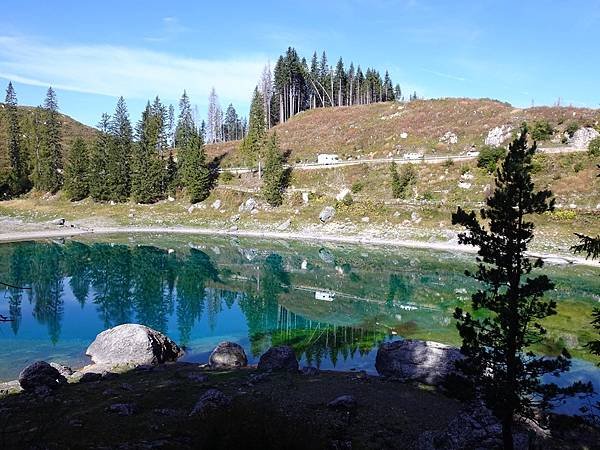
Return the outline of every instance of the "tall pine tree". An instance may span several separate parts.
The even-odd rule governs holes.
[[[6,108],[6,116],[8,120],[8,134],[7,138],[8,150],[8,170],[5,187],[2,191],[9,196],[19,195],[25,192],[29,189],[29,184],[26,171],[25,151],[21,137],[21,130],[17,105],[17,98],[12,83],[9,82],[6,92],[5,104]]]
[[[283,157],[277,143],[276,133],[274,131],[270,137],[266,146],[265,163],[262,191],[263,196],[271,206],[280,206],[283,201],[283,195],[285,174],[285,170],[283,164]]]
[[[465,272],[486,286],[472,295],[473,314],[457,308],[455,312],[458,329],[463,341],[461,350],[467,358],[458,364],[466,374],[473,377],[486,404],[501,422],[504,449],[513,449],[513,423],[516,415],[527,418],[534,418],[536,409],[544,409],[556,395],[592,390],[590,385],[577,384],[560,388],[554,384],[544,384],[540,378],[547,373],[559,374],[569,369],[570,357],[564,348],[557,358],[539,358],[533,353],[532,346],[541,343],[546,332],[540,321],[556,313],[556,301],[543,299],[544,293],[555,287],[546,275],[529,276],[533,269],[540,269],[543,265],[542,259],[531,260],[524,254],[533,237],[534,223],[528,220],[529,216],[553,210],[555,203],[549,190],[536,191],[531,178],[532,158],[536,150],[535,144],[529,149],[527,145],[527,129],[523,126],[520,136],[511,144],[503,165],[496,173],[494,194],[486,201],[486,207],[481,210],[481,218],[488,226],[482,225],[473,211],[468,213],[459,207],[452,217],[452,222],[465,227],[467,232],[459,234],[459,243],[478,247],[478,269],[475,273]]]
[[[206,156],[203,143],[199,133],[195,132],[185,147],[180,148],[180,152],[184,155],[180,169],[180,174],[182,183],[189,197],[191,203],[196,203],[204,200],[210,195],[211,181],[210,171],[206,162]]]
[[[39,123],[40,130],[39,137],[39,145],[36,149],[34,157],[34,163],[33,180],[34,186],[37,190],[47,192],[56,192],[61,188],[63,179],[62,169],[61,119],[58,110],[58,106],[54,90],[50,87],[47,92],[42,111],[42,119]]]
[[[126,202],[130,193],[130,175],[129,164],[131,156],[133,142],[132,127],[130,122],[126,104],[122,96],[117,103],[116,109],[109,125],[109,130],[111,137],[108,149],[107,158],[107,171],[108,199],[117,202]]]
[[[251,104],[249,122],[249,127],[247,135],[241,143],[240,150],[247,164],[255,164],[261,161],[262,151],[264,144],[266,131],[265,128],[265,121],[262,96],[257,88],[255,88]]]
[[[138,138],[138,142],[133,146],[131,162],[131,195],[133,200],[139,203],[152,203],[162,198],[164,194],[165,172],[164,162],[159,153],[162,126],[160,112],[160,108],[156,108],[156,100],[154,108],[148,103],[136,130]]]
[[[106,113],[102,115],[100,122],[97,125],[99,132],[89,152],[89,193],[94,201],[109,201],[111,198],[111,187],[109,179],[108,165],[109,155],[113,146],[113,139],[110,133],[110,116]]]
[[[74,142],[70,150],[65,166],[64,189],[69,198],[73,201],[78,201],[86,198],[89,194],[89,164],[87,148],[85,143],[82,138],[78,137]]]

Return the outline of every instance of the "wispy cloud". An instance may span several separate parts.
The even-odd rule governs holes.
[[[0,77],[31,85],[52,86],[64,90],[112,96],[123,96],[127,98],[148,99],[158,95],[166,99],[177,99],[185,88],[193,100],[206,98],[212,86],[221,94],[226,94],[226,101],[247,103],[264,65],[268,58],[261,55],[246,58],[212,59],[187,58],[171,54],[121,46],[97,45],[50,45],[21,37],[0,35]]]
[[[184,33],[190,32],[192,30],[190,28],[182,24],[177,17],[168,16],[162,18],[162,28],[154,35],[144,37],[144,40],[150,42],[164,42],[172,39]]]
[[[467,79],[461,76],[459,76],[442,72],[437,71],[424,68],[420,69],[427,73],[428,73],[444,78],[462,82],[467,81]]]

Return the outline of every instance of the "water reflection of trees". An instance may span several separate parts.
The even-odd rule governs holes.
[[[237,303],[247,322],[251,351],[256,357],[271,345],[289,343],[310,363],[319,364],[326,356],[333,362],[367,352],[385,337],[385,333],[373,326],[334,326],[323,321],[307,319],[281,306],[281,297],[294,295],[288,262],[280,255],[274,253],[250,262],[230,259],[221,271],[206,253],[195,248],[188,248],[174,252],[151,246],[122,245],[103,243],[86,244],[72,240],[65,243],[19,243],[0,247],[1,261],[8,261],[6,270],[10,284],[31,287],[31,291],[7,290],[8,309],[15,335],[20,331],[23,301],[31,301],[34,319],[47,327],[50,340],[55,343],[59,340],[64,312],[64,300],[70,291],[81,307],[94,307],[104,328],[128,322],[139,322],[167,333],[170,318],[175,318],[179,340],[183,346],[189,344],[194,326],[204,317],[211,332],[216,328],[219,315],[224,308],[231,308]],[[406,299],[412,295],[407,281],[391,275],[387,292],[388,305]],[[366,315],[375,316],[378,306],[366,302],[360,311]],[[351,269],[347,267],[343,274],[347,276]],[[237,264],[237,272],[230,267]],[[336,286],[343,289],[338,279]]]

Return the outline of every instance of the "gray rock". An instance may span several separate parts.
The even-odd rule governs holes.
[[[234,223],[240,220],[240,215],[238,214],[235,215],[230,218],[230,220],[233,224]]]
[[[283,345],[281,346],[271,347],[260,357],[257,369],[267,371],[267,370],[276,371],[298,371],[299,365],[295,354],[292,348],[288,346]]]
[[[199,398],[190,414],[190,416],[198,415],[203,416],[210,412],[230,405],[231,399],[222,392],[216,389],[209,389]]]
[[[335,215],[335,208],[331,206],[327,206],[320,212],[319,216],[319,220],[323,223],[325,223],[331,220]]]
[[[135,408],[133,404],[129,403],[117,403],[109,406],[106,410],[109,412],[115,413],[121,416],[130,416],[134,414],[135,412]]]
[[[63,226],[65,225],[65,219],[63,218],[58,218],[51,221],[50,222],[52,225]]]
[[[37,361],[24,368],[17,378],[22,389],[27,392],[31,392],[46,393],[57,388],[66,383],[65,377],[61,375],[57,369],[53,367],[45,361]]]
[[[220,369],[238,368],[247,366],[247,357],[243,348],[239,344],[232,342],[226,341],[218,344],[211,354],[208,363],[211,368]]]
[[[93,362],[99,364],[128,364],[133,365],[156,364],[177,360],[183,353],[179,346],[168,337],[157,331],[139,324],[124,324],[104,331],[100,333],[86,351],[86,355],[90,356]]]
[[[73,375],[74,371],[69,367],[58,363],[51,362],[50,365],[51,366],[57,370],[60,374],[66,378],[67,378]]]
[[[404,381],[417,381],[425,384],[436,385],[441,385],[450,373],[459,373],[455,366],[455,362],[463,357],[458,349],[437,342],[414,340],[407,340],[388,342],[381,344],[377,352],[375,367],[380,375],[396,377]]]
[[[251,212],[258,207],[258,205],[257,201],[253,198],[249,198],[243,203],[239,206],[239,212]]]
[[[600,136],[599,132],[593,128],[589,127],[584,127],[577,130],[569,140],[568,142],[572,147],[580,149],[587,149],[590,141]]]
[[[280,224],[277,228],[277,230],[281,231],[285,231],[286,230],[290,227],[291,223],[291,219],[292,218],[288,219],[284,222]]]
[[[222,203],[220,199],[218,199],[214,201],[211,206],[212,208],[217,210],[221,208]]]
[[[506,141],[512,137],[512,133],[513,129],[511,125],[503,125],[494,128],[489,131],[487,136],[484,141],[485,145],[493,146],[496,147],[502,145]]]
[[[343,395],[336,398],[327,404],[328,408],[332,409],[341,410],[352,411],[357,408],[357,401],[353,396],[349,395]]]
[[[335,262],[335,258],[333,254],[329,250],[325,248],[321,248],[319,251],[319,257],[326,263],[330,264],[334,264]]]
[[[455,132],[449,131],[448,130],[441,138],[440,136],[439,142],[449,144],[456,144],[458,141],[458,137]]]

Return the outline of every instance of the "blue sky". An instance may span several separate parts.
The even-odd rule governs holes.
[[[10,78],[14,84],[21,104],[39,105],[49,84],[56,88],[61,111],[87,124],[95,125],[103,112],[112,112],[119,94],[126,98],[134,122],[148,99],[157,95],[173,105],[186,88],[202,119],[206,114],[208,93],[214,85],[224,109],[231,101],[242,114],[247,114],[251,92],[265,63],[274,61],[290,45],[309,58],[314,50],[325,50],[333,63],[341,55],[345,60],[389,71],[394,82],[398,82],[406,93],[416,90],[423,97],[491,97],[520,106],[553,104],[560,98],[563,105],[600,107],[600,49],[600,0],[562,1],[513,1],[342,0],[285,2],[277,1],[252,2],[231,0],[226,2],[107,0],[101,2],[4,0],[0,20],[0,84],[3,90]]]

